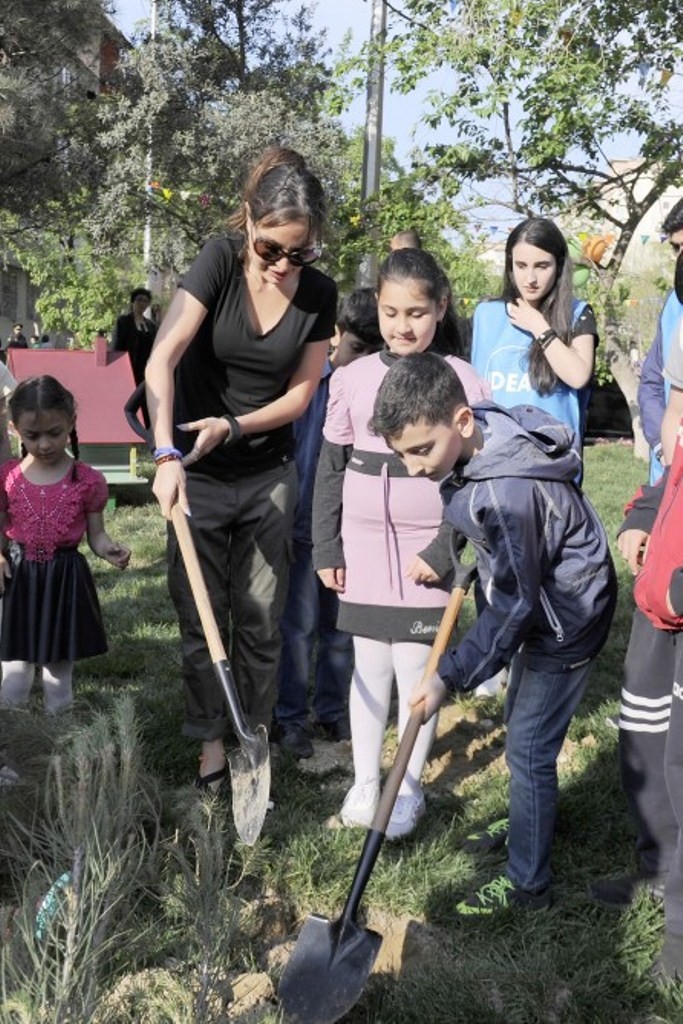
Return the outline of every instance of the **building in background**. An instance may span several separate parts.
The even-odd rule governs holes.
[[[94,98],[112,91],[121,53],[131,45],[110,19],[104,16],[93,29],[91,45],[70,48],[65,38],[62,54],[56,55],[53,76],[53,88],[74,96]],[[13,324],[19,322],[24,323],[24,332],[29,339],[34,333],[42,334],[36,315],[36,303],[39,293],[13,253],[0,251],[0,344],[5,346]],[[8,165],[22,161],[22,149],[26,150],[27,140],[23,137],[17,140],[3,139],[3,162]],[[12,153],[8,147],[17,147]],[[22,162],[26,163],[26,151]]]

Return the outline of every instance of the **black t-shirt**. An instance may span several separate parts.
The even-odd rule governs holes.
[[[597,324],[593,308],[590,303],[586,303],[579,316],[574,323],[571,330],[571,339],[584,335],[593,335],[595,339],[596,348],[599,342],[599,338]]]
[[[296,293],[278,324],[263,335],[254,330],[249,320],[243,267],[238,257],[239,241],[225,236],[208,241],[182,281],[182,287],[206,307],[208,312],[195,337],[183,355],[176,372],[174,420],[175,424],[228,413],[235,416],[259,409],[283,395],[302,358],[304,344],[333,337],[336,317],[337,289],[332,280],[313,267],[302,267]],[[215,476],[240,475],[270,468],[293,454],[293,425],[289,424],[267,432],[248,435],[229,448],[220,446],[189,469]],[[176,431],[175,443],[184,452],[189,451],[196,435]]]

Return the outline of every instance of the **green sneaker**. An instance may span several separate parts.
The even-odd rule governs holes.
[[[509,818],[503,818],[491,823],[482,831],[472,833],[467,836],[461,848],[465,853],[487,853],[494,852],[504,847],[507,841],[509,824]]]
[[[552,901],[549,887],[539,893],[532,893],[517,887],[506,875],[500,875],[482,887],[469,897],[455,906],[456,913],[462,916],[489,916],[499,911],[517,907],[523,907],[535,910],[547,909]]]

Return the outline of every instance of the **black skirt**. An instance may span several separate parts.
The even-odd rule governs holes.
[[[12,577],[7,582],[3,603],[2,632],[0,639],[0,661],[16,660],[43,665],[63,661],[74,661],[105,653],[107,648],[100,607],[91,572],[83,555],[75,549],[62,549],[57,551],[53,559],[45,562],[32,561],[22,558],[18,564],[12,562]]]

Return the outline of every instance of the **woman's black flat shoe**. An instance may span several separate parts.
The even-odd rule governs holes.
[[[196,789],[203,791],[216,791],[226,776],[227,772],[225,764],[222,768],[207,775],[203,776],[199,774],[196,776],[194,784]]]

